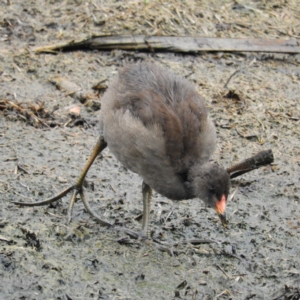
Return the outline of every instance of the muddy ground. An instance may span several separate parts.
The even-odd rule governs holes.
[[[4,1],[0,2],[0,104],[0,299],[175,299],[300,299],[300,229],[299,154],[300,85],[299,56],[270,54],[224,53],[189,55],[166,53],[156,53],[79,51],[36,55],[30,50],[32,46],[40,46],[84,37],[94,33],[126,34],[131,33],[242,37],[299,38],[299,8],[296,1],[245,2],[221,1],[166,1],[63,1]],[[125,235],[115,230],[102,227],[91,218],[80,201],[75,204],[72,222],[67,224],[66,215],[69,197],[64,197],[62,201],[43,207],[26,208],[13,205],[11,201],[36,201],[48,198],[74,182],[96,142],[99,131],[97,122],[102,92],[92,90],[93,86],[101,81],[108,84],[121,65],[140,60],[151,61],[169,68],[193,82],[205,98],[218,132],[218,144],[213,159],[227,167],[264,149],[273,149],[275,164],[251,172],[233,180],[227,210],[229,230],[223,229],[215,213],[198,200],[184,201],[177,204],[154,193],[151,225],[154,238],[167,244],[173,255],[158,248],[156,243],[131,241],[128,245],[120,242]],[[87,177],[89,184],[86,192],[93,208],[111,222],[136,230],[140,229],[140,218],[142,209],[141,192],[141,178],[127,170],[115,159],[107,148],[95,162]],[[66,91],[59,89],[48,80],[57,75],[76,84],[89,94],[93,105],[83,104]],[[193,245],[189,244],[171,245],[176,242],[195,238],[213,240],[217,243]],[[224,89],[225,82],[237,69],[236,74]]]

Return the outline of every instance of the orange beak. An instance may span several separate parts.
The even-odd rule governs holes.
[[[225,212],[226,204],[226,197],[224,193],[221,198],[222,199],[217,202],[216,201],[215,209],[220,219],[223,226],[223,227],[227,228],[226,216]]]

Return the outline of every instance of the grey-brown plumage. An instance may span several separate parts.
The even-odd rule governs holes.
[[[139,174],[143,179],[143,218],[142,231],[149,236],[149,216],[152,188],[162,195],[174,200],[190,199],[197,197],[216,210],[221,219],[223,225],[226,225],[225,210],[229,187],[229,175],[222,167],[208,162],[210,157],[214,150],[216,142],[215,128],[208,115],[204,100],[197,92],[192,84],[185,79],[167,70],[150,63],[137,63],[121,69],[118,76],[110,85],[102,100],[101,115],[101,132],[100,137],[84,169],[78,178],[76,183],[59,194],[49,199],[40,202],[32,203],[13,202],[17,204],[31,206],[48,204],[61,198],[73,190],[68,212],[69,221],[77,193],[79,194],[88,212],[98,220],[101,224],[110,226],[111,224],[99,217],[90,207],[84,195],[83,186],[84,179],[90,167],[97,156],[107,145],[119,161],[130,170]]]
[[[226,171],[214,164],[207,163],[215,148],[216,138],[215,128],[208,116],[204,100],[197,92],[192,84],[185,79],[151,63],[139,63],[125,67],[121,70],[117,79],[113,81],[102,100],[101,120],[103,135],[112,153],[129,169],[141,175],[145,183],[164,196],[174,200],[179,200],[199,197],[212,207],[207,191],[213,189],[228,196],[229,177]]]

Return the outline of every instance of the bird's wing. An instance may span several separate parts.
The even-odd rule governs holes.
[[[164,135],[162,129],[159,125],[155,124],[145,127],[139,118],[133,117],[130,111],[115,110],[108,112],[103,116],[104,120],[103,133],[104,137],[108,144],[109,149],[124,166],[134,172],[139,174],[148,185],[161,194],[171,199],[184,199],[186,193],[184,183],[181,179],[174,171],[166,151]]]

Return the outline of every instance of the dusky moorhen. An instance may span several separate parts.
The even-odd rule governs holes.
[[[107,146],[114,155],[125,167],[141,176],[143,180],[142,190],[143,198],[143,210],[142,233],[149,236],[149,217],[152,189],[171,200],[181,200],[195,198],[200,198],[207,205],[215,209],[223,225],[226,226],[225,209],[231,179],[225,169],[214,163],[208,162],[214,150],[216,142],[216,133],[215,128],[208,115],[204,99],[197,92],[195,88],[189,81],[174,73],[154,64],[142,62],[126,66],[120,70],[117,78],[111,83],[102,100],[101,113],[101,132],[100,137],[86,165],[75,184],[66,189],[58,195],[46,200],[34,203],[13,202],[18,205],[28,206],[36,206],[50,203],[61,198],[73,190],[68,212],[69,221],[76,196],[79,193],[89,213],[97,219],[101,224],[110,226],[111,224],[100,217],[90,208],[83,191],[83,183],[88,170],[99,153]]]

